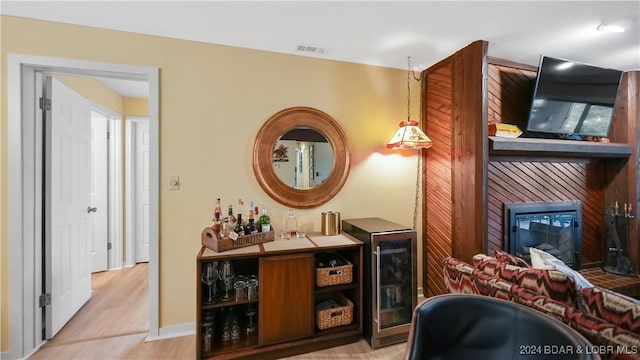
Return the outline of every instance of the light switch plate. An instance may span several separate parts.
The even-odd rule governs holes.
[[[179,190],[180,186],[180,183],[179,176],[169,176],[169,190]]]

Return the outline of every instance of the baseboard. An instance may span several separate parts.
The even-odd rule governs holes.
[[[149,335],[145,341],[148,342],[168,339],[173,338],[186,336],[195,335],[195,323],[187,323],[183,324],[164,327],[159,328],[158,336],[153,336]]]
[[[10,352],[4,352],[0,353],[0,359],[7,360],[27,360],[31,358],[47,341],[46,340],[41,342],[38,346],[30,351],[26,356],[22,357],[19,355],[14,354],[9,351]]]

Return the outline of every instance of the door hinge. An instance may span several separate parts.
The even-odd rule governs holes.
[[[39,297],[39,305],[40,307],[44,307],[50,305],[51,303],[51,294],[50,294],[44,293],[46,294],[41,294]]]
[[[39,100],[39,108],[42,110],[46,111],[50,111],[51,109],[51,99],[40,97]]]
[[[107,244],[107,250],[111,250],[112,248],[112,244],[113,243],[109,242]]]
[[[111,139],[111,132],[107,132],[107,139]]]

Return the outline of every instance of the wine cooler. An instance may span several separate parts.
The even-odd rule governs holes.
[[[343,219],[342,230],[358,239],[364,243],[364,275],[363,332],[372,349],[406,341],[409,334],[413,311],[417,303],[417,286],[416,243],[417,239],[416,230],[402,225],[378,218]]]

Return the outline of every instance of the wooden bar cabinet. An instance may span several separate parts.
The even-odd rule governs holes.
[[[291,240],[279,240],[223,252],[216,252],[203,246],[197,254],[196,263],[197,286],[196,323],[196,358],[201,359],[225,359],[248,358],[272,359],[294,355],[355,342],[362,339],[362,285],[363,243],[347,234],[328,236],[309,234],[305,237]],[[328,286],[318,286],[316,280],[316,267],[319,257],[334,254],[352,264],[352,282]],[[317,321],[316,303],[329,299],[342,299],[353,304],[350,323],[320,330]],[[256,276],[258,281],[257,292],[249,297],[247,289],[237,290],[242,295],[237,298],[235,289],[226,286],[221,274],[226,273],[227,279],[231,279],[228,269],[233,269],[234,278]],[[341,316],[343,311],[339,307],[334,316]],[[215,294],[210,302],[210,291]]]

